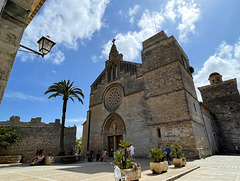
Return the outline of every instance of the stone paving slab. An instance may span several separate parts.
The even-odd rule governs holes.
[[[49,166],[45,165],[37,166],[28,166],[30,165],[25,163],[21,164],[0,164],[0,181],[58,181],[114,181],[113,166],[111,163],[112,160],[108,160],[108,162],[92,162],[69,164],[54,164]],[[187,181],[194,180],[205,181],[216,180],[221,181],[225,180],[234,181],[240,181],[240,156],[214,156],[204,159],[200,160],[188,161],[186,166],[181,168],[176,168],[172,165],[169,166],[169,170],[165,173],[156,175],[151,173],[149,166],[150,160],[148,159],[136,159],[136,162],[141,164],[142,173],[142,177],[139,181],[146,181],[163,180],[168,181],[172,180]]]
[[[199,169],[188,174],[178,179],[178,181],[189,181],[195,179],[193,180],[204,181],[211,181],[215,180],[220,181],[240,181],[240,156],[238,155],[233,156],[225,155],[220,156],[216,155],[207,158],[205,159],[192,161],[196,164],[200,165],[200,169]]]
[[[30,166],[26,163],[20,164],[0,164],[0,180],[3,181],[37,180],[40,181],[57,181],[55,180],[63,181],[67,180],[72,181],[92,181],[90,180],[99,181],[111,181],[115,180],[113,171],[114,167],[111,163],[112,159],[107,162],[92,162],[69,164],[54,164],[49,166],[45,165],[35,166]],[[169,166],[168,172],[161,174],[152,174],[149,167],[150,159],[136,159],[136,162],[141,164],[142,176],[141,181],[160,180],[168,180],[176,175],[195,168],[197,166],[193,164],[187,164],[186,167],[180,168],[174,168],[174,165]]]

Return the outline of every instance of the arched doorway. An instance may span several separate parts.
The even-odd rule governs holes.
[[[114,152],[119,148],[119,144],[121,139],[122,141],[125,128],[124,130],[124,124],[120,116],[116,114],[111,114],[106,120],[103,129],[103,140],[105,140],[105,142],[103,146],[107,149],[108,152],[110,157],[112,157]]]

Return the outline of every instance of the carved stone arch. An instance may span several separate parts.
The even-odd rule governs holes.
[[[114,113],[112,114],[111,114],[106,118],[102,127],[102,134],[103,134],[113,135],[113,132],[116,131],[116,134],[124,134],[126,133],[126,129],[125,124],[122,118],[119,114],[115,113]],[[113,125],[114,127],[114,122],[116,125],[116,130],[114,130]]]
[[[108,152],[110,157],[114,156],[114,152],[116,152],[119,147],[120,140],[124,140],[123,139],[125,135],[126,129],[124,122],[121,117],[121,116],[115,113],[109,115],[104,122],[103,126],[102,127],[103,146],[103,149],[106,149]]]

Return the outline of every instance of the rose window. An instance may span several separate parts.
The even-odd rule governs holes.
[[[117,87],[114,87],[112,88],[106,93],[105,98],[105,105],[107,109],[113,111],[117,109],[120,105],[122,100],[122,93],[121,89]]]

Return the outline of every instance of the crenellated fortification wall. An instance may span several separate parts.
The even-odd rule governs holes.
[[[41,117],[32,118],[30,122],[21,122],[19,116],[13,116],[7,121],[0,121],[0,127],[7,126],[12,126],[16,129],[21,131],[22,138],[17,145],[13,145],[6,149],[0,149],[0,155],[19,155],[19,154],[23,156],[23,162],[29,161],[35,154],[38,149],[43,149],[46,155],[51,152],[53,155],[57,155],[59,151],[60,145],[60,132],[61,128],[60,119],[56,119],[54,123],[50,123],[48,124],[41,122]],[[72,127],[65,127],[65,132],[64,143],[65,153],[70,154],[75,147],[76,133],[76,126]]]

